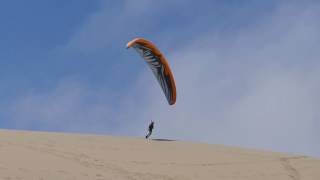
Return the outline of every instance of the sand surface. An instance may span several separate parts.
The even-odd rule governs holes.
[[[320,160],[315,158],[262,151],[244,149],[228,147],[221,145],[213,145],[161,140],[146,140],[142,138],[134,138],[88,135],[35,132],[0,130],[0,179],[15,180],[21,179],[40,180],[138,180],[249,180],[320,180]]]

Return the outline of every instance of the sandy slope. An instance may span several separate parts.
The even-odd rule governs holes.
[[[277,153],[226,147],[221,145],[212,145],[188,143],[175,141],[161,141],[132,138],[69,134],[29,132],[0,130],[0,179],[61,180],[101,180],[118,179],[141,180],[155,180],[160,179],[169,180],[173,179],[182,180],[197,180],[201,179],[208,180],[241,180],[294,180],[307,179],[320,180],[320,160],[313,158],[302,156],[293,156]]]

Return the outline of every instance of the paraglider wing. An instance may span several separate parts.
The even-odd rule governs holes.
[[[153,44],[151,42],[141,38],[138,38],[131,41],[127,44],[127,48],[133,47],[144,59],[147,63],[151,69],[153,73],[157,79],[166,97],[169,104],[171,105],[175,104],[176,100],[176,88],[174,79],[168,63],[167,61],[158,48]]]

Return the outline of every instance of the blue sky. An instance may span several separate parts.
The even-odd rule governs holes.
[[[152,2],[147,0],[131,1],[83,0],[47,1],[40,0],[0,2],[0,69],[0,93],[1,99],[0,128],[51,131],[96,133],[131,136],[144,136],[146,127],[151,118],[156,121],[155,137],[177,139],[271,150],[301,154],[320,156],[319,86],[320,28],[319,17],[320,4],[315,1],[237,1],[204,1],[198,2],[181,0]],[[147,66],[134,51],[125,49],[126,43],[136,37],[143,37],[155,42],[168,59],[176,79],[178,96],[176,106],[169,107],[156,81]]]

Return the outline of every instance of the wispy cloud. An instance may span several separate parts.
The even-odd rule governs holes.
[[[151,87],[150,104],[146,104],[148,114],[158,119],[158,135],[189,140],[199,140],[212,143],[218,143],[268,149],[294,153],[305,153],[319,156],[320,149],[319,130],[320,126],[319,119],[319,71],[320,65],[317,60],[320,55],[319,51],[320,25],[317,19],[320,6],[307,6],[302,8],[298,5],[290,6],[283,5],[256,24],[238,33],[233,38],[216,37],[217,32],[213,32],[197,38],[183,49],[171,52],[169,56],[176,79],[178,90],[177,106],[173,107],[167,106],[161,94],[157,92],[158,87]]]
[[[12,118],[16,123],[17,128],[45,130],[52,130],[54,129],[59,130],[80,131],[89,132],[93,130],[99,132],[101,125],[107,125],[103,128],[111,130],[111,129],[108,125],[103,123],[105,119],[108,119],[108,123],[112,123],[112,120],[108,118],[112,111],[112,107],[110,107],[104,102],[112,102],[112,95],[107,93],[103,93],[96,91],[78,83],[74,80],[69,79],[59,83],[56,88],[41,92],[30,90],[10,107],[9,110],[13,116]],[[99,122],[100,126],[94,126],[97,121]],[[97,96],[94,94],[100,94]]]
[[[82,26],[75,33],[65,47],[67,51],[88,52],[97,51],[115,46],[124,47],[128,37],[132,38],[141,35],[146,34],[155,24],[160,23],[157,21],[153,21],[159,13],[159,11],[165,8],[166,3],[152,2],[145,0],[140,0],[139,3],[127,0],[122,3],[113,3],[109,1],[101,1],[101,9],[87,18]]]

